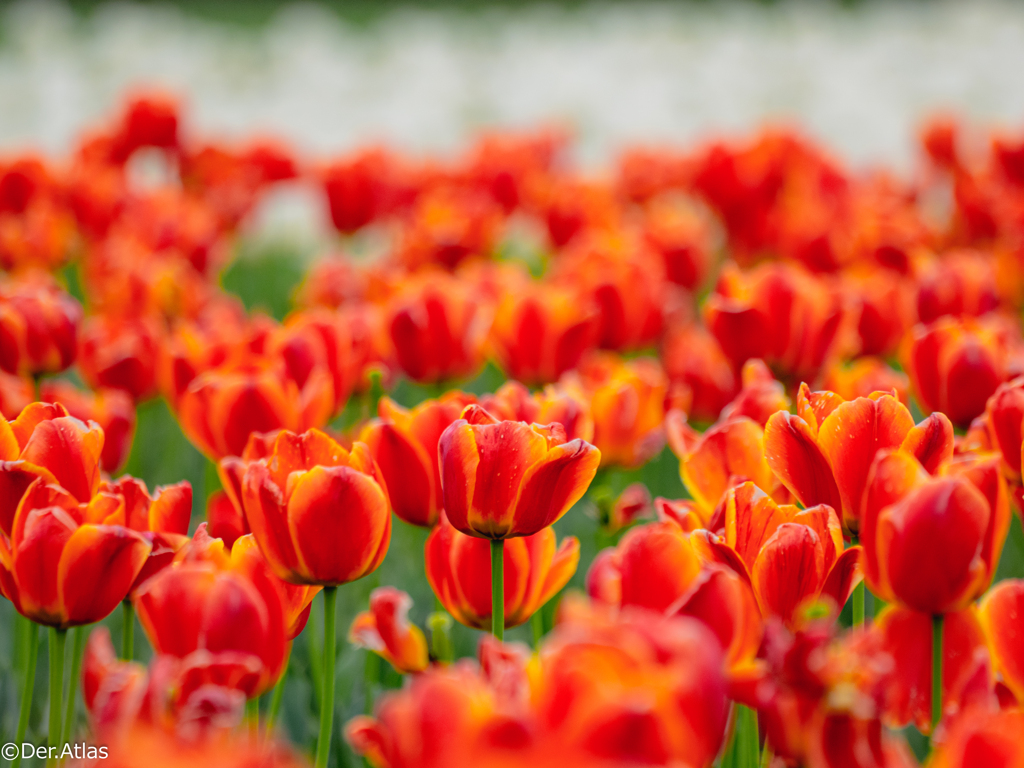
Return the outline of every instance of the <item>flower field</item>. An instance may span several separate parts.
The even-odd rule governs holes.
[[[1024,766],[1024,535],[1020,525],[1024,439],[1024,134],[945,114],[927,119],[901,167],[854,168],[797,129],[769,126],[693,142],[620,145],[598,171],[573,163],[574,135],[560,126],[481,132],[454,153],[431,153],[379,142],[322,154],[252,132],[227,142],[199,129],[178,96],[137,89],[79,134],[67,154],[9,153],[0,158],[0,444],[0,723],[15,763],[122,766],[604,766],[880,768]],[[250,248],[247,234],[265,204],[284,190],[318,201],[332,231],[331,246],[313,258]]]

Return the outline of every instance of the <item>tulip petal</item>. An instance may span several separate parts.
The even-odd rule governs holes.
[[[104,439],[102,430],[93,422],[87,424],[68,416],[38,423],[22,452],[22,460],[47,468],[64,488],[83,503],[91,498],[100,480],[100,460]]]
[[[574,575],[578,567],[580,556],[580,547],[578,539],[574,535],[563,539],[554,555],[551,565],[543,581],[534,610],[538,610],[551,600],[567,585]]]
[[[1019,702],[1024,700],[1024,581],[1017,579],[1007,579],[996,585],[985,597],[980,604],[979,615],[991,647],[993,665]]]
[[[193,497],[191,485],[187,480],[176,484],[157,488],[148,515],[148,530],[183,535],[187,534],[191,517]]]
[[[858,545],[845,550],[836,560],[827,575],[821,591],[821,596],[831,598],[839,610],[844,606],[856,587],[863,580],[860,565],[862,550]]]
[[[592,445],[577,439],[554,447],[539,461],[529,468],[523,477],[520,491],[515,503],[515,510],[511,528],[511,535],[531,535],[555,523],[585,494],[597,471],[601,459],[600,451]]]
[[[23,528],[13,552],[13,571],[23,611],[40,623],[56,626],[63,624],[60,595],[58,569],[65,546],[74,534],[77,527],[76,522],[63,510],[58,507],[47,507],[42,509],[21,510],[19,516],[23,518]]]
[[[202,613],[196,609],[197,604],[207,605],[210,594],[218,578],[217,568],[213,563],[201,562],[185,562],[165,570],[142,585],[133,599],[141,623],[156,653],[183,658],[198,647],[202,630]]]
[[[779,527],[763,547],[751,570],[751,578],[757,600],[763,616],[776,615],[786,622],[791,621],[800,605],[808,598],[817,596],[825,579],[821,542],[817,534],[808,526],[792,523],[785,523]]]
[[[953,456],[954,446],[954,434],[953,425],[944,414],[937,412],[932,414],[910,430],[903,442],[901,448],[914,455],[927,472],[935,474],[941,464]]]
[[[328,586],[346,583],[367,574],[378,554],[383,541],[390,533],[388,500],[380,486],[370,477],[347,466],[327,467],[317,466],[299,477],[288,501],[287,520],[298,561],[295,573],[301,575],[306,583]],[[255,525],[251,523],[258,542],[260,537]]]
[[[79,527],[66,543],[57,571],[59,593],[64,617],[63,627],[93,623],[108,616],[125,597],[142,568],[151,550],[151,545],[141,534],[121,526],[85,524]]]
[[[425,449],[393,425],[386,423],[377,423],[363,432],[360,439],[367,443],[384,477],[388,482],[389,497],[394,513],[410,524],[428,527],[435,523],[439,512],[439,490],[434,484],[437,463],[436,456],[429,455]]]
[[[621,601],[623,605],[635,605],[662,612],[688,591],[700,572],[701,564],[688,537],[672,521],[645,525],[628,532],[619,545],[619,566],[621,573]]]
[[[817,442],[814,432],[802,418],[780,410],[770,417],[765,428],[765,457],[769,466],[785,487],[789,489],[804,506],[826,504],[838,510],[843,507],[832,469]]]
[[[265,460],[250,463],[246,469],[243,484],[244,518],[272,569],[282,579],[288,578],[298,565],[298,558],[289,525],[286,502],[282,489],[273,483]]]

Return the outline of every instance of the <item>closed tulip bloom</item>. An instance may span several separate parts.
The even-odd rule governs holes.
[[[157,385],[156,376],[162,336],[157,322],[145,317],[133,320],[107,315],[97,315],[88,318],[83,322],[79,338],[77,365],[85,381],[93,388],[111,388],[125,391],[137,402],[148,398],[156,393]]]
[[[716,338],[701,325],[694,323],[670,324],[662,341],[660,356],[672,386],[684,386],[691,394],[691,405],[687,412],[693,419],[706,422],[717,421],[722,410],[737,395],[739,384],[732,362],[724,353]]]
[[[490,324],[489,314],[478,300],[463,284],[446,275],[432,274],[408,283],[391,301],[388,308],[386,327],[398,365],[404,373],[416,382],[429,383],[471,376],[483,365],[484,344]]]
[[[965,427],[985,410],[987,400],[1008,377],[1008,358],[1011,345],[1019,344],[1018,333],[996,316],[982,319],[943,317],[928,325],[915,327],[902,352],[903,365],[909,374],[914,393],[924,409],[944,412],[955,425]]]
[[[624,362],[614,355],[602,354],[586,361],[575,371],[562,378],[562,386],[588,402],[590,414],[594,424],[594,443],[601,453],[602,465],[634,468],[645,463],[662,449],[665,443],[664,420],[668,382],[661,367],[656,361],[644,358]]]
[[[427,644],[422,631],[408,620],[408,612],[412,605],[412,600],[408,594],[390,586],[376,588],[370,595],[370,610],[357,615],[349,631],[349,642],[378,654],[386,660],[400,673],[412,673],[424,671],[429,663]]]
[[[214,369],[196,377],[182,395],[178,405],[179,418],[184,432],[201,451],[213,459],[241,455],[251,433],[287,429],[300,431],[321,426],[328,420],[333,410],[333,390],[327,372],[309,378],[301,389],[287,374],[281,364],[266,359],[245,364]]]
[[[577,366],[585,354],[596,347],[599,317],[596,307],[581,301],[571,289],[546,283],[533,283],[514,291],[509,291],[498,305],[490,334],[490,345],[498,364],[508,377],[532,385],[556,382],[561,375]]]
[[[909,409],[890,394],[879,392],[847,402],[831,391],[812,392],[803,384],[798,393],[796,415],[781,410],[770,418],[765,429],[765,457],[775,475],[804,506],[826,504],[841,512],[844,531],[856,536],[861,528],[861,507],[871,463],[879,450],[902,448],[933,469],[953,453],[953,427],[943,414],[934,414],[915,426]]]
[[[893,669],[885,687],[884,721],[891,727],[897,729],[913,725],[923,733],[931,733],[932,675],[932,617],[900,606],[889,606],[876,618],[873,630],[881,635],[883,649],[893,657]],[[943,625],[942,700],[944,712],[954,712],[960,709],[966,688],[970,685],[980,663],[988,665],[985,634],[975,609],[969,606],[964,610],[947,614]]]
[[[343,407],[354,387],[357,372],[354,359],[352,335],[349,330],[349,325],[341,314],[318,308],[298,311],[290,315],[282,326],[275,328],[268,337],[265,352],[283,360],[289,376],[301,390],[305,389],[311,377],[320,378],[326,373],[331,382],[333,394],[333,413]]]
[[[387,397],[381,399],[378,404],[379,417],[366,424],[358,438],[367,445],[387,485],[393,511],[399,518],[411,524],[430,528],[436,523],[443,507],[440,471],[437,458],[439,440],[445,429],[460,416],[464,408],[475,400],[474,396],[455,391],[449,392],[435,400],[426,400],[411,409],[404,408]]]
[[[830,599],[838,608],[844,605],[861,577],[859,566],[860,547],[844,548],[838,517],[831,507],[822,504],[802,510],[794,505],[778,505],[754,483],[747,482],[729,490],[725,500],[725,529],[722,538],[706,531],[695,534],[694,543],[704,559],[730,567],[750,582],[763,617],[776,616],[791,625],[802,608],[822,597]]]
[[[84,422],[96,422],[105,434],[101,456],[101,466],[104,471],[114,473],[124,464],[129,455],[136,426],[136,410],[131,398],[126,392],[116,389],[99,390],[92,392],[77,389],[70,382],[56,380],[43,382],[40,387],[40,397],[43,402],[59,403],[67,409],[70,415]]]
[[[246,520],[268,563],[279,578],[297,584],[335,586],[359,579],[377,569],[386,554],[391,535],[391,518],[385,482],[365,444],[355,443],[351,452],[317,429],[301,434],[283,431],[277,435],[268,457],[248,463],[242,483],[242,498]]]
[[[120,514],[123,500],[102,494],[84,505],[62,488],[38,478],[28,487],[17,509],[10,538],[0,537],[0,589],[20,613],[38,623],[62,629],[95,622],[105,618],[127,595],[151,551],[151,545],[141,534],[122,525],[108,523],[108,518]]]
[[[12,421],[0,420],[0,502],[0,529],[8,536],[12,534],[15,512],[26,489],[35,479],[41,477],[48,483],[61,486],[77,503],[88,504],[100,484],[100,463],[104,442],[103,430],[95,422],[85,423],[70,416],[66,408],[60,404],[31,403]]]
[[[1018,703],[1024,702],[1024,581],[1017,579],[1007,579],[996,584],[980,603],[979,615],[986,634],[994,668],[1004,685],[1012,692]]]
[[[458,530],[469,535],[495,539],[504,539],[533,534],[557,521],[584,495],[600,464],[600,450],[578,438],[567,442],[561,424],[542,426],[510,421],[499,421],[480,407],[471,405],[441,436],[438,449],[444,504],[450,522]]]
[[[494,393],[481,396],[479,404],[498,419],[540,424],[559,423],[564,427],[568,441],[578,438],[593,443],[594,424],[585,398],[579,392],[572,392],[560,385],[550,385],[533,394],[519,381],[508,381]]]
[[[1016,480],[1021,474],[1022,445],[1024,445],[1024,376],[1020,376],[1000,385],[987,403],[984,417],[984,424],[989,440],[1002,455],[1004,471],[1008,478]]]
[[[239,657],[250,656],[260,663],[259,680],[248,695],[257,696],[271,688],[283,670],[287,655],[286,622],[279,585],[270,574],[249,566],[242,557],[233,558],[221,541],[207,537],[205,526],[201,526],[190,544],[184,548],[174,563],[144,583],[132,598],[140,621],[155,652],[183,659],[201,649],[212,653],[233,652]]]
[[[26,278],[9,279],[0,284],[0,348],[0,368],[8,371],[36,374],[62,372],[75,361],[78,329],[82,313],[81,306],[48,276],[38,277],[34,274]]]
[[[459,533],[443,514],[440,523],[428,537],[425,550],[427,578],[436,596],[455,619],[467,626],[482,629],[490,628],[492,619],[491,584],[491,556],[488,542],[480,538]],[[537,533],[507,540],[504,547],[504,616],[506,629],[522,624],[564,587],[575,573],[579,558],[579,541],[574,537],[565,538],[558,547],[553,529],[545,527]]]
[[[957,457],[939,466],[937,476],[930,475],[910,452],[899,450],[880,451],[871,466],[864,501],[861,540],[864,546],[863,568],[866,580],[872,591],[888,602],[896,602],[923,613],[935,615],[961,610],[983,593],[992,580],[1009,527],[1009,507],[1005,482],[999,472],[999,459],[995,454]]]
[[[254,581],[259,581],[265,578],[277,587],[281,599],[286,640],[292,640],[301,633],[307,622],[313,598],[322,590],[319,586],[298,585],[283,581],[274,574],[251,533],[237,538],[230,546],[225,542],[226,547],[230,550],[232,567],[240,572],[249,574]]]
[[[761,360],[753,359],[744,363],[741,375],[741,387],[739,392],[721,411],[720,420],[724,421],[732,417],[746,416],[763,426],[773,414],[780,410],[789,410],[790,400],[782,383],[775,379],[770,370]]]

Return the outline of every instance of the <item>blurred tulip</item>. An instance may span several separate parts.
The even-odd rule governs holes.
[[[398,517],[410,524],[429,527],[435,524],[443,507],[440,472],[437,456],[440,437],[446,428],[459,417],[466,406],[475,401],[474,396],[453,390],[435,400],[426,400],[412,409],[406,409],[385,396],[378,403],[379,418],[373,420],[362,429],[359,438],[369,449],[387,485],[392,508]]]
[[[565,430],[567,440],[581,439],[588,442],[593,442],[594,422],[585,399],[579,393],[569,391],[564,387],[556,385],[546,387],[541,391],[533,394],[519,381],[508,381],[493,394],[482,394],[479,405],[497,418],[502,420],[541,424],[560,423]]]
[[[905,405],[909,403],[908,393],[909,387],[909,379],[905,374],[890,367],[882,359],[875,357],[860,357],[845,365],[833,367],[827,372],[823,381],[823,391],[833,392],[841,398],[848,401],[863,397],[868,397],[875,392],[896,392],[897,399]]]
[[[863,567],[865,578],[872,591],[888,602],[897,602],[921,613],[937,615],[961,610],[985,591],[993,577],[1009,527],[1010,512],[1005,483],[999,472],[999,457],[992,455],[953,457],[939,466],[937,475],[932,477],[908,450],[880,450],[870,466],[864,498],[860,537],[864,547]]]
[[[965,251],[954,251],[928,264],[917,279],[917,312],[920,323],[929,324],[944,315],[977,317],[997,309],[1000,303],[999,290],[994,261],[981,252]]]
[[[607,512],[607,520],[602,522],[605,528],[609,533],[614,533],[627,527],[637,520],[648,517],[652,510],[652,500],[647,486],[642,483],[633,483],[624,489],[610,505]]]
[[[326,195],[332,222],[337,230],[345,234],[350,234],[375,221],[387,212],[391,201],[391,178],[393,160],[386,150],[374,147],[363,150],[333,162],[320,171],[320,178]]]
[[[213,654],[231,652],[240,661],[249,656],[259,663],[259,674],[247,696],[259,696],[274,684],[284,668],[288,650],[285,615],[280,584],[267,571],[252,567],[240,550],[238,555],[227,551],[220,540],[210,539],[202,524],[193,539],[178,555],[173,563],[145,582],[134,594],[133,601],[143,628],[156,653],[185,659],[200,649]]]
[[[747,417],[764,426],[773,414],[780,410],[788,410],[790,401],[781,382],[777,381],[762,361],[755,359],[746,362],[743,366],[741,377],[741,390],[721,411],[720,419],[724,421],[734,417]]]
[[[954,720],[944,741],[937,749],[929,764],[930,768],[966,768],[974,765],[995,768],[1018,768],[1024,764],[1024,745],[1019,737],[1024,724],[1024,712],[1017,708],[996,713],[979,710],[970,711]]]
[[[535,282],[518,290],[508,292],[497,307],[491,333],[490,344],[497,361],[508,377],[530,384],[554,383],[564,373],[576,367],[585,354],[596,346],[599,320],[596,306],[580,301],[570,288]]]
[[[882,633],[883,647],[893,658],[893,672],[886,687],[885,720],[892,728],[902,728],[912,724],[925,734],[932,731],[932,617],[898,606],[888,606],[875,620],[875,631]],[[979,662],[987,663],[985,635],[974,608],[947,614],[943,625],[942,654],[943,711],[948,713],[960,710],[962,694]]]
[[[926,410],[944,412],[956,426],[965,427],[985,410],[986,401],[1008,377],[1008,358],[1010,346],[1019,343],[1018,334],[995,318],[980,320],[944,317],[927,326],[916,326],[902,351],[903,366],[908,372],[915,396]]]
[[[602,466],[638,467],[659,453],[665,442],[663,425],[668,385],[664,372],[656,361],[646,358],[623,361],[613,354],[600,354],[587,359],[574,371],[563,377],[560,386],[589,404],[589,412],[594,424],[593,444],[601,451]]]
[[[491,587],[491,556],[488,542],[480,538],[459,533],[443,514],[440,523],[431,533],[427,540],[425,553],[427,578],[436,596],[457,621],[468,626],[480,629],[490,629],[492,618]],[[534,534],[511,539],[504,543],[504,615],[506,628],[517,626],[526,621],[565,586],[575,573],[579,558],[579,541],[574,537],[567,537],[557,548],[554,530],[546,526]]]
[[[688,205],[665,199],[656,198],[650,202],[645,211],[644,234],[647,244],[663,257],[666,276],[669,281],[692,291],[699,289],[706,279],[710,269],[712,258],[711,228],[706,218],[701,216],[692,204]]]
[[[39,477],[29,485],[17,508],[10,538],[0,537],[0,589],[20,613],[38,623],[62,629],[96,622],[108,616],[126,596],[143,567],[151,550],[151,545],[142,535],[122,525],[107,521],[122,510],[125,501],[113,496],[102,494],[82,504],[66,490]]]
[[[692,403],[689,413],[695,420],[709,422],[716,421],[725,405],[737,395],[739,383],[731,361],[723,352],[716,338],[702,326],[694,324],[686,324],[681,326],[670,326],[662,343],[661,358],[670,382],[673,386],[681,384],[691,391]]]
[[[472,405],[442,433],[438,447],[444,505],[449,520],[456,529],[468,535],[498,540],[534,534],[557,521],[584,495],[600,464],[600,450],[579,438],[566,442],[565,431],[560,424],[542,426],[510,421],[499,421],[481,408]]]
[[[983,425],[988,439],[994,449],[1001,452],[1004,471],[1011,480],[1019,480],[1021,473],[1021,459],[1024,442],[1024,376],[1020,376],[999,386],[987,402]]]
[[[979,615],[986,634],[994,668],[999,675],[1003,684],[1010,689],[1018,703],[1024,702],[1024,629],[1024,581],[1017,579],[1006,579],[996,584],[980,603]]]
[[[326,373],[330,379],[333,393],[332,413],[341,409],[355,386],[355,379],[361,372],[357,368],[353,353],[353,342],[348,325],[341,314],[318,309],[300,311],[289,315],[283,326],[274,329],[268,337],[265,352],[272,356],[278,356],[283,360],[289,377],[303,391],[311,381]]]
[[[832,508],[824,504],[804,509],[791,505],[778,505],[756,485],[746,482],[729,490],[725,499],[725,525],[723,538],[708,532],[696,534],[695,544],[703,559],[732,568],[749,581],[763,616],[778,616],[788,625],[795,623],[799,610],[824,596],[832,601],[837,610],[844,605],[861,577],[859,566],[860,547],[844,548],[838,516]]]
[[[14,420],[35,398],[35,389],[33,381],[26,376],[20,376],[8,373],[0,370],[0,414],[9,421]]]
[[[179,417],[182,428],[191,441],[212,459],[241,455],[251,433],[287,429],[300,431],[321,426],[327,421],[333,410],[333,392],[328,374],[311,375],[301,389],[287,374],[283,367],[268,360],[261,360],[250,363],[213,369],[196,377],[184,392],[178,405]]]
[[[22,372],[33,374],[54,373],[66,369],[75,361],[78,329],[82,312],[78,303],[58,286],[49,275],[32,274],[21,278],[7,278],[0,285],[0,368],[11,373]]]
[[[61,486],[77,503],[88,504],[100,485],[100,463],[104,442],[103,430],[95,423],[84,423],[68,415],[67,409],[60,404],[31,403],[13,421],[0,421],[0,498],[0,529],[8,536],[12,535],[16,510],[27,488],[37,478],[43,478],[43,482]]]
[[[856,334],[858,338],[858,354],[862,356],[889,356],[896,352],[903,337],[916,318],[912,301],[912,295],[915,285],[911,279],[895,270],[874,268],[843,275],[842,282],[844,290],[854,305],[859,305],[859,315],[856,327]]]
[[[892,395],[880,392],[848,401],[829,391],[813,392],[803,383],[798,393],[796,415],[781,410],[770,418],[765,429],[765,458],[776,476],[803,505],[826,504],[841,512],[844,531],[857,536],[862,528],[861,509],[870,468],[877,451],[902,447],[933,469],[953,453],[953,432],[951,423],[939,412],[915,426],[909,410]]]
[[[130,453],[136,425],[136,413],[134,404],[128,394],[118,389],[111,389],[92,392],[76,389],[69,381],[53,380],[40,383],[40,400],[49,403],[61,403],[71,416],[85,423],[96,422],[104,433],[103,448],[101,454],[101,466],[104,471],[113,473],[123,466]]]
[[[433,265],[451,269],[473,256],[490,257],[494,251],[503,226],[504,213],[499,205],[480,191],[445,185],[440,185],[423,193],[416,201],[407,221],[398,250],[398,257],[403,264],[412,269]]]
[[[412,605],[412,601],[408,594],[393,587],[386,586],[375,589],[370,596],[370,610],[357,615],[349,631],[349,641],[358,646],[379,654],[401,673],[415,673],[425,670],[429,660],[426,640],[421,630],[408,620],[408,612]]]
[[[252,533],[240,537],[229,547],[232,567],[240,572],[248,574],[257,583],[261,583],[265,579],[277,587],[282,605],[286,640],[292,640],[302,632],[307,622],[312,601],[321,588],[317,586],[297,585],[282,580],[274,575],[268,563],[262,554]]]
[[[125,390],[136,402],[148,398],[156,393],[156,368],[162,336],[155,322],[145,318],[135,320],[101,315],[87,317],[80,330],[77,363],[84,380],[93,388],[107,388]]]
[[[227,547],[232,547],[236,540],[249,532],[239,503],[237,508],[230,495],[221,489],[211,494],[207,499],[206,518],[209,533],[212,537],[222,539]]]
[[[165,149],[173,149],[178,145],[179,109],[178,101],[172,96],[155,91],[139,92],[126,102],[115,132],[115,161],[123,163],[136,150],[143,147],[153,147]]]
[[[355,443],[351,453],[317,429],[300,435],[285,431],[278,433],[267,457],[248,463],[242,482],[242,498],[246,520],[268,563],[279,578],[297,584],[336,586],[362,577],[376,570],[386,554],[391,532],[391,519],[387,493],[383,478],[365,444]]]
[[[471,376],[482,366],[484,344],[490,322],[488,314],[480,303],[457,280],[441,275],[431,275],[407,284],[389,305],[387,325],[389,337],[400,367],[412,380],[422,383],[432,383]]]

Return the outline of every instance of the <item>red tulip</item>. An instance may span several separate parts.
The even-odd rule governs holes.
[[[349,642],[379,654],[401,673],[421,672],[427,667],[429,659],[426,641],[422,631],[408,620],[408,612],[412,605],[412,601],[408,594],[393,587],[379,587],[370,594],[370,611],[358,614],[349,630]]]
[[[873,591],[888,602],[897,602],[921,613],[936,615],[961,610],[983,593],[992,580],[1009,526],[1009,507],[1005,483],[1000,474],[997,455],[956,457],[939,466],[937,475],[932,477],[911,453],[903,450],[880,451],[871,466],[864,498],[861,537],[864,548],[863,567],[866,581]]]
[[[248,463],[242,482],[242,500],[247,522],[268,563],[279,578],[297,584],[336,586],[360,578],[377,569],[386,554],[391,532],[391,519],[387,493],[383,478],[365,444],[355,443],[350,453],[318,429],[299,435],[284,430],[276,436],[268,457]]]
[[[78,328],[82,313],[81,308],[74,299],[58,287],[50,277],[31,275],[18,279],[7,279],[0,286],[0,368],[9,372],[24,372],[34,374],[57,372],[67,369],[75,360]]]
[[[86,424],[68,415],[67,409],[58,404],[32,403],[13,421],[0,420],[0,499],[0,528],[8,537],[12,534],[15,512],[26,489],[35,479],[41,477],[45,482],[61,486],[77,503],[88,504],[100,484],[100,462],[104,441],[103,430],[94,423]]]
[[[452,423],[441,436],[438,449],[444,504],[449,520],[456,529],[469,535],[497,539],[531,535],[554,523],[583,496],[596,473],[601,451],[579,438],[566,442],[565,431],[559,423],[543,427],[522,422],[499,421],[477,406],[468,406],[459,420]]]
[[[695,420],[709,422],[717,420],[722,410],[736,395],[739,389],[739,383],[731,361],[723,352],[716,338],[701,325],[689,324],[669,326],[662,343],[661,358],[671,385],[675,387],[685,387],[691,394],[691,406],[687,413]]]
[[[996,713],[978,709],[966,713],[951,723],[949,732],[943,744],[938,747],[930,765],[934,768],[966,768],[970,766],[984,766],[988,768],[1019,768],[1024,762],[1024,749],[1020,737],[1021,730],[1024,726],[1024,712],[1017,708]]]
[[[150,554],[151,545],[140,533],[107,520],[123,513],[124,500],[103,493],[82,504],[66,490],[39,477],[29,485],[17,508],[10,538],[0,537],[0,589],[20,613],[39,623],[63,629],[98,621],[108,616],[127,595]]]
[[[44,381],[40,387],[40,398],[43,402],[59,403],[65,407],[71,416],[86,423],[95,422],[102,428],[104,438],[101,459],[101,469],[111,473],[123,466],[129,455],[136,426],[136,413],[134,404],[128,394],[118,389],[101,390],[94,392],[79,390],[65,380]]]
[[[156,393],[156,376],[160,345],[163,339],[157,323],[147,318],[131,320],[122,317],[96,315],[85,319],[80,332],[77,363],[84,379],[93,389],[104,388],[124,390],[136,401],[144,400]]]
[[[788,625],[794,625],[802,608],[822,597],[830,599],[838,610],[844,605],[861,577],[859,567],[860,547],[844,548],[838,517],[831,507],[822,505],[801,509],[792,505],[778,505],[754,483],[747,482],[729,490],[724,501],[725,528],[723,538],[708,532],[696,533],[695,544],[704,559],[730,567],[749,581],[763,616],[778,616]]]
[[[202,649],[213,654],[231,652],[238,658],[250,657],[259,662],[259,677],[247,695],[258,696],[274,684],[283,670],[288,650],[285,616],[279,582],[263,570],[252,567],[242,556],[229,554],[219,540],[209,538],[201,525],[192,542],[182,550],[175,562],[144,583],[132,597],[143,628],[156,653],[183,659]]]
[[[490,550],[487,540],[459,533],[443,514],[440,523],[431,533],[426,542],[426,575],[434,593],[454,618],[467,626],[483,629],[490,628],[492,619]],[[526,621],[565,586],[574,574],[579,560],[579,543],[575,537],[565,538],[557,548],[554,531],[548,526],[536,533],[507,540],[504,547],[504,615],[506,628],[517,626]]]
[[[454,390],[435,400],[426,400],[409,411],[385,396],[378,403],[379,418],[365,425],[359,436],[360,441],[367,445],[388,487],[391,505],[396,515],[410,524],[429,527],[435,524],[443,507],[440,472],[437,457],[438,443],[444,430],[461,415],[463,409],[476,398]]]
[[[994,668],[1000,676],[1002,682],[1012,693],[1018,703],[1024,702],[1024,620],[1024,581],[1017,579],[1008,579],[997,583],[981,602],[979,615],[986,634]]]

